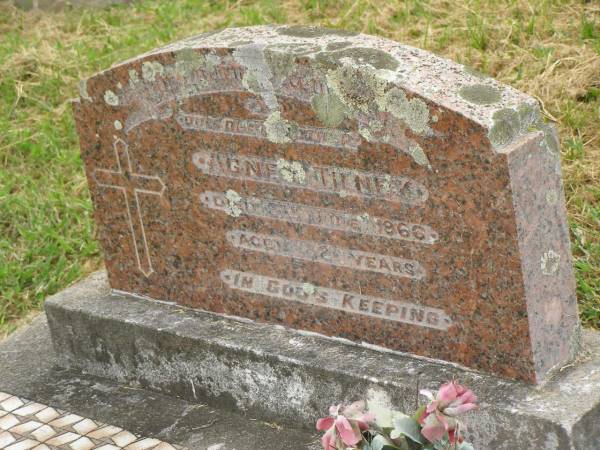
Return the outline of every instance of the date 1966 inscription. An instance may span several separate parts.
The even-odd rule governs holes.
[[[255,197],[240,197],[235,201],[228,199],[224,193],[207,191],[200,194],[200,201],[206,208],[228,212],[234,209],[241,215],[253,217],[272,219],[298,224],[314,226],[326,229],[411,241],[429,245],[435,243],[438,239],[438,234],[427,225],[416,224],[366,215],[356,215],[333,209],[306,205],[298,203],[266,199]]]
[[[220,275],[222,281],[233,289],[278,299],[325,307],[352,313],[442,330],[446,330],[452,325],[452,321],[443,310],[406,302],[402,302],[369,296],[293,281],[269,277],[253,273],[233,270],[223,270]]]

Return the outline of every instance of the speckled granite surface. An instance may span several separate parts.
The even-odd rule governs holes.
[[[295,27],[255,27],[210,33],[181,41],[111,68],[83,82],[74,109],[110,283],[114,289],[225,314],[284,325],[453,362],[506,377],[538,382],[569,360],[577,341],[578,323],[557,141],[554,130],[541,120],[534,99],[452,62],[384,39],[338,31]]]

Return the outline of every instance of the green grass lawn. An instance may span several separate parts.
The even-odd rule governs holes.
[[[195,0],[147,0],[100,10],[69,10],[57,13],[21,12],[0,0],[0,335],[10,332],[22,318],[41,307],[43,299],[101,266],[101,257],[94,233],[90,200],[81,164],[69,100],[77,95],[77,81],[120,61],[179,38],[218,28],[266,23],[310,23],[380,35],[433,51],[478,69],[539,98],[548,119],[556,121],[561,132],[562,155],[581,316],[585,325],[600,329],[600,2],[500,0],[495,2],[459,0],[404,1],[386,0],[265,0],[249,1]]]

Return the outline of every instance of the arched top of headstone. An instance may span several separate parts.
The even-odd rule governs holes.
[[[506,152],[521,137],[533,131],[543,131],[543,143],[550,151],[557,152],[558,144],[551,126],[544,123],[535,99],[468,67],[425,51],[383,38],[335,29],[299,26],[253,26],[205,33],[179,41],[116,65],[81,83],[81,98],[86,101],[102,99],[110,106],[126,107],[130,114],[124,126],[127,132],[149,118],[165,116],[168,112],[160,107],[168,101],[220,90],[246,90],[260,94],[266,108],[271,114],[271,122],[284,128],[285,122],[280,122],[278,96],[290,95],[309,103],[324,125],[334,128],[345,119],[357,120],[359,135],[370,141],[391,140],[382,129],[393,125],[396,118],[407,126],[413,134],[428,136],[434,133],[431,126],[439,119],[432,107],[441,107],[462,115],[485,130],[494,152]],[[114,78],[115,83],[101,92],[96,92],[97,80]],[[240,80],[222,79],[228,70],[238,71]],[[416,149],[415,158],[423,163],[426,156]],[[127,70],[126,77],[117,76]],[[275,140],[286,137],[273,135]]]

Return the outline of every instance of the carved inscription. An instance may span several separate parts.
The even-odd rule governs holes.
[[[147,241],[140,203],[140,195],[151,195],[161,197],[165,189],[165,185],[159,177],[140,174],[134,172],[130,157],[128,146],[122,139],[116,139],[113,145],[116,162],[116,170],[110,169],[94,169],[93,176],[98,185],[105,188],[117,189],[123,193],[128,221],[137,263],[139,269],[147,278],[154,272]]]
[[[331,166],[310,165],[306,163],[295,162],[258,157],[216,152],[208,150],[196,151],[192,156],[193,163],[203,174],[286,186],[297,187],[314,191],[367,198],[378,198],[401,203],[418,204],[425,202],[428,196],[428,192],[422,184],[405,177],[393,176]],[[298,176],[289,175],[288,166],[297,166]]]
[[[248,272],[243,272],[232,270],[223,270],[220,275],[223,282],[233,289],[274,298],[330,308],[343,311],[425,327],[437,329],[446,331],[452,324],[452,320],[442,310],[407,302],[402,302],[317,286],[310,284],[269,277]]]
[[[191,129],[209,132],[252,137],[267,139],[267,133],[265,128],[264,121],[251,119],[226,118],[178,112],[176,120],[185,129]],[[362,140],[358,133],[328,128],[317,127],[297,124],[292,124],[290,131],[290,138],[295,143],[305,144],[347,149],[356,152]]]
[[[390,256],[348,249],[322,243],[304,240],[295,240],[282,237],[235,230],[227,233],[226,238],[234,247],[249,250],[280,256],[290,257],[313,262],[323,263],[335,266],[350,268],[356,270],[371,271],[393,276],[421,279],[425,276],[425,271],[417,261]]]
[[[234,200],[227,198],[226,194],[218,192],[207,191],[200,194],[200,201],[206,208],[222,211],[228,214],[235,210],[237,216],[241,215],[278,220],[290,223],[308,225],[326,229],[416,242],[424,244],[432,244],[438,240],[438,234],[427,225],[416,224],[365,215],[356,215],[333,209],[311,206],[297,203],[266,199],[255,197],[243,197],[238,195]]]

